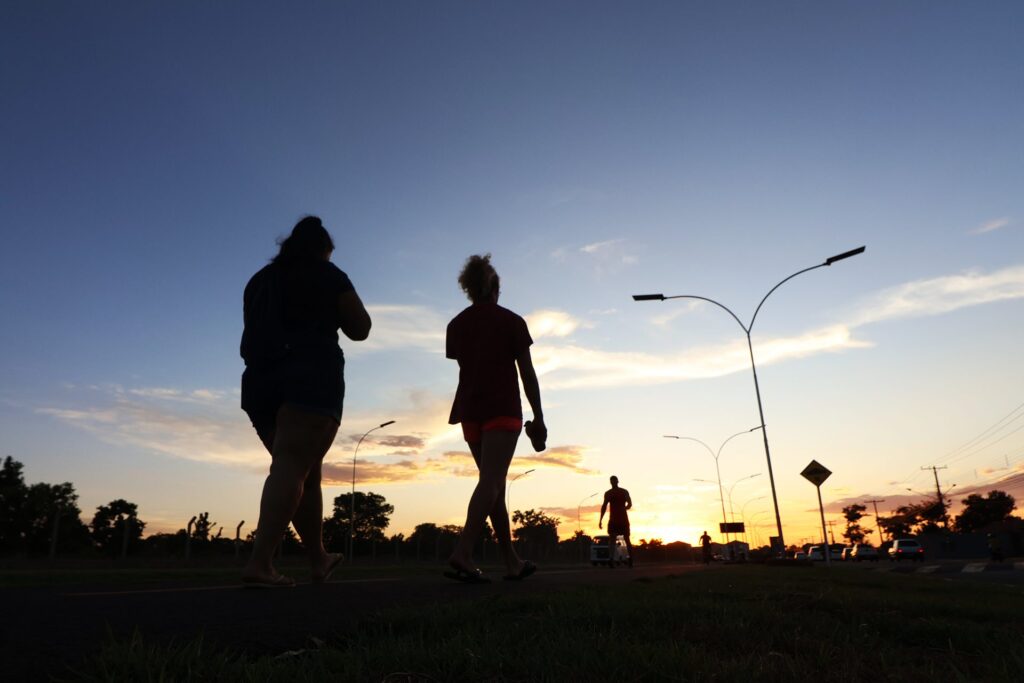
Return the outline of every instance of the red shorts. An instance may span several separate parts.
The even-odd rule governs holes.
[[[470,444],[476,444],[481,442],[482,438],[482,433],[486,431],[503,431],[518,432],[522,429],[523,423],[522,418],[505,416],[492,418],[482,423],[476,422],[464,421],[461,423],[465,441]]]

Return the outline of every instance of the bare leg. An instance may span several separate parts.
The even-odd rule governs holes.
[[[506,574],[511,576],[519,573],[523,564],[516,551],[512,541],[509,517],[504,498],[504,480],[502,489],[495,505],[490,514],[491,521],[506,568]]]
[[[304,494],[306,480],[313,468],[317,469],[317,483],[319,479],[319,465],[339,426],[331,417],[301,411],[285,404],[279,411],[272,449],[272,464],[263,488],[259,522],[252,554],[243,572],[243,577],[250,579],[272,579],[277,576],[272,564],[273,555],[289,523],[295,515]],[[322,542],[314,544],[322,549]]]
[[[502,515],[498,513],[498,505],[504,511],[504,504],[501,500],[510,463],[514,453],[519,432],[492,430],[483,433],[478,456],[479,480],[469,502],[466,521],[461,536],[449,562],[454,568],[472,571],[475,567],[472,557],[472,547],[482,532],[485,519],[490,515],[501,545],[505,545],[499,527]],[[503,513],[504,525],[503,533],[510,547],[507,510]]]

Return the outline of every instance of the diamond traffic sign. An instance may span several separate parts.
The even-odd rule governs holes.
[[[832,472],[815,460],[812,460],[810,464],[801,472],[801,475],[812,483],[819,487],[825,482]]]

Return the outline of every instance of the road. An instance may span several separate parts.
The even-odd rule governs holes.
[[[542,570],[523,582],[499,581],[481,585],[459,584],[431,574],[408,577],[341,579],[322,585],[301,584],[293,589],[244,590],[235,585],[165,585],[125,589],[108,586],[67,586],[0,590],[0,603],[4,606],[0,634],[0,652],[4,677],[10,680],[46,679],[48,672],[56,672],[96,651],[110,633],[122,638],[137,629],[149,639],[187,641],[202,633],[206,642],[256,653],[270,653],[303,647],[313,636],[323,639],[352,628],[362,615],[391,607],[416,607],[462,599],[552,591],[583,585],[612,587],[640,579],[650,579],[708,569],[696,564],[656,564],[628,570],[584,567]]]

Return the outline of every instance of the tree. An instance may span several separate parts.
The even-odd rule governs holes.
[[[209,512],[202,512],[197,517],[192,529],[192,538],[201,541],[209,541],[211,538],[211,529],[217,522],[209,522]]]
[[[88,529],[80,518],[80,510],[77,505],[78,496],[70,482],[54,485],[43,483],[34,484],[28,487],[23,510],[24,528],[24,548],[31,554],[45,554],[49,552],[55,528],[57,532],[56,552],[77,552],[89,547],[90,542]]]
[[[880,517],[877,521],[880,526],[890,539],[894,539],[903,538],[912,535],[913,527],[919,523],[919,517],[915,506],[905,505],[896,508],[890,516],[883,518]]]
[[[356,517],[354,536],[357,542],[370,541],[380,542],[386,540],[385,531],[390,523],[390,517],[394,510],[394,506],[387,503],[384,496],[370,492],[365,493],[356,491],[355,495]],[[324,521],[324,536],[325,546],[330,550],[347,550],[352,515],[351,508],[352,493],[338,495],[334,500],[333,514]]]
[[[851,545],[863,542],[866,537],[873,530],[862,527],[859,522],[865,516],[866,506],[861,504],[852,504],[841,508],[846,521],[846,530],[843,535]]]
[[[974,494],[967,496],[963,501],[964,508],[954,521],[956,530],[960,533],[970,533],[982,530],[991,525],[1006,521],[1011,515],[1016,506],[1014,497],[1002,491],[992,490],[985,496]]]
[[[541,511],[531,509],[525,511],[515,510],[512,516],[512,521],[518,525],[513,532],[514,538],[526,544],[528,552],[544,557],[550,549],[557,547],[558,541],[557,530],[559,519],[545,514]]]
[[[21,549],[24,541],[24,533],[23,512],[27,491],[22,473],[23,465],[15,460],[10,456],[6,456],[0,469],[0,553],[11,552]]]
[[[119,554],[124,541],[125,527],[128,524],[128,550],[131,551],[139,542],[146,524],[137,518],[137,505],[122,499],[117,499],[104,506],[98,507],[91,524],[93,540],[103,552],[115,556]]]
[[[80,551],[89,545],[88,532],[81,520],[77,501],[78,497],[72,484],[68,482],[54,485],[43,483],[26,486],[22,475],[23,465],[7,455],[0,467],[0,552],[26,552],[34,554],[48,554],[56,523],[57,526],[57,552]]]

